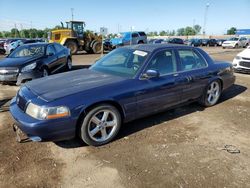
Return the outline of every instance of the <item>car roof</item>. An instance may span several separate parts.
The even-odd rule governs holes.
[[[148,52],[152,52],[156,50],[167,48],[175,48],[180,47],[188,49],[192,49],[194,47],[178,44],[140,44],[138,45],[126,46],[123,48],[128,48],[136,50],[146,51]]]

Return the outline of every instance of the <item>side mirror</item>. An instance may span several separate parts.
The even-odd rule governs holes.
[[[149,79],[159,77],[160,73],[156,70],[150,70],[152,69],[148,70],[142,75],[142,78]]]

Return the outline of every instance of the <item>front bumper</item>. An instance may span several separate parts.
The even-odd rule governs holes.
[[[224,44],[223,42],[222,47],[227,48],[234,48],[236,44],[232,43],[228,43]]]
[[[76,129],[76,121],[71,119],[69,116],[69,118],[65,118],[49,120],[38,120],[31,117],[22,111],[18,106],[16,102],[16,97],[12,99],[10,106],[10,112],[12,116],[15,121],[15,125],[29,138],[34,141],[54,141],[65,140],[70,139],[75,137]],[[40,138],[35,140],[34,139],[34,138]]]
[[[16,85],[20,85],[25,82],[28,81],[38,78],[42,77],[42,72],[38,71],[34,71],[30,72],[22,73],[4,74],[0,74],[0,82],[16,82]]]
[[[241,60],[234,59],[232,65],[233,63],[233,68],[235,71],[236,72],[243,72],[250,73],[250,60],[246,60],[240,59]]]

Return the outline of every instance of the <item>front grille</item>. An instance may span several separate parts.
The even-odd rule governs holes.
[[[250,62],[241,61],[240,63],[239,61],[239,65],[245,67],[250,68]]]
[[[25,99],[26,98],[19,94],[21,93],[18,92],[16,100],[18,107],[23,111],[25,111],[26,103],[27,105],[27,100]]]
[[[5,68],[0,68],[0,75],[17,75],[19,71],[19,69],[18,68],[14,68],[8,67],[10,68],[6,67],[3,67]]]
[[[249,60],[250,62],[250,58],[248,58],[242,57],[243,60]]]

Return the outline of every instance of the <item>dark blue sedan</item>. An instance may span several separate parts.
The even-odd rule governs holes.
[[[141,45],[119,48],[106,55],[88,69],[79,70],[55,75],[33,81],[26,84],[21,88],[11,103],[10,110],[15,122],[14,128],[18,133],[23,132],[30,140],[37,141],[53,141],[69,139],[78,136],[86,143],[90,145],[97,146],[110,142],[117,134],[122,124],[133,120],[166,110],[180,104],[197,100],[203,105],[207,107],[212,106],[216,104],[223,90],[231,86],[235,80],[231,64],[223,62],[214,62],[202,49],[180,45],[154,44],[156,45]]]

